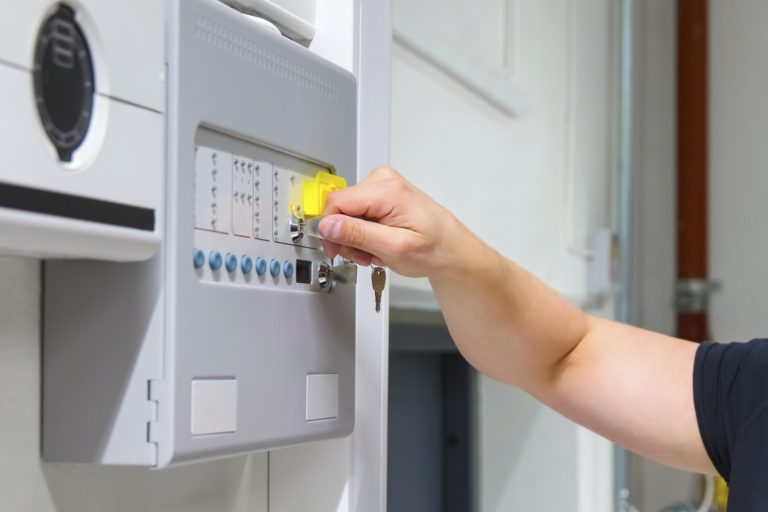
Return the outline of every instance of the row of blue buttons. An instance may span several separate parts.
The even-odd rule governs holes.
[[[287,280],[292,278],[294,273],[294,266],[292,262],[286,261],[281,265],[277,260],[272,259],[267,266],[266,260],[261,257],[257,257],[254,265],[254,261],[250,256],[244,255],[239,259],[239,266],[244,274],[250,274],[255,269],[257,275],[261,276],[265,274],[268,268],[272,277],[278,277],[281,271]],[[238,265],[238,259],[234,254],[228,253],[224,256],[218,251],[213,250],[209,252],[207,259],[209,265],[212,270],[219,270],[223,264],[227,271],[231,273],[236,272]],[[193,262],[194,268],[199,269],[205,265],[206,261],[206,256],[204,252],[198,248],[193,251]]]

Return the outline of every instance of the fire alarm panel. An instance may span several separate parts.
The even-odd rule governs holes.
[[[43,393],[43,455],[45,460],[162,466],[350,434],[354,423],[355,287],[349,263],[327,259],[317,240],[291,232],[307,184],[354,182],[356,174],[356,86],[354,77],[288,39],[252,22],[247,16],[214,0],[176,0],[169,2],[167,140],[169,161],[165,234],[159,255],[144,263],[51,261],[45,267]]]
[[[158,250],[161,234],[159,213],[163,197],[164,167],[164,11],[162,3],[150,0],[114,3],[97,0],[65,1],[35,0],[6,3],[0,25],[0,83],[4,92],[0,97],[0,151],[5,155],[0,170],[0,252],[49,257],[83,257],[122,261],[147,259]]]

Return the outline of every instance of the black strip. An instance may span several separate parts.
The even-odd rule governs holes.
[[[15,185],[0,183],[0,207],[68,218],[148,231],[155,231],[155,210],[82,197],[66,194],[41,190]]]

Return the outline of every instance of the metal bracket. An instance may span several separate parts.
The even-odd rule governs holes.
[[[707,312],[709,305],[709,298],[712,293],[718,292],[722,289],[720,281],[712,281],[704,279],[680,279],[676,285],[676,310],[679,312],[690,313]]]

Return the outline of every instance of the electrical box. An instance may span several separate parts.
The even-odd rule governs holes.
[[[354,424],[355,327],[355,284],[328,284],[327,271],[344,262],[328,260],[317,241],[291,232],[305,184],[324,172],[352,183],[356,175],[356,85],[354,77],[292,41],[256,23],[246,15],[214,0],[173,0],[167,3],[168,99],[166,119],[168,166],[164,238],[159,255],[146,262],[134,263],[51,261],[44,266],[43,457],[48,461],[143,465],[155,467],[348,435]]]
[[[3,0],[0,21],[0,151],[4,155],[0,170],[0,252],[47,257],[84,257],[122,261],[147,259],[156,253],[160,243],[162,218],[158,217],[163,198],[164,164],[164,6],[155,0],[137,0],[128,2],[29,0],[18,2]]]

